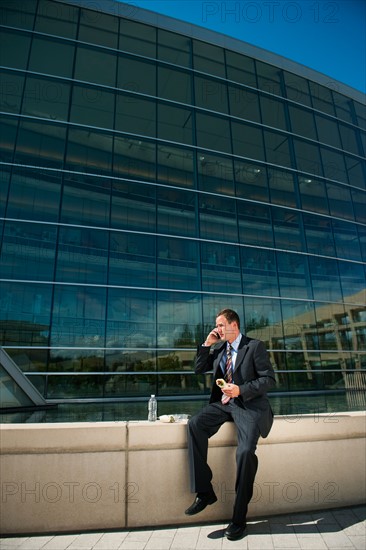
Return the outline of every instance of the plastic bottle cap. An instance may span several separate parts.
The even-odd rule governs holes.
[[[151,397],[155,397],[154,393],[153,395],[152,393]]]

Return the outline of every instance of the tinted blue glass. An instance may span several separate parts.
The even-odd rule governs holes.
[[[129,288],[109,288],[108,293],[107,320],[106,328],[107,332],[106,337],[106,343],[108,348],[140,348],[145,351],[147,348],[156,347],[156,291],[136,290]]]
[[[361,256],[357,233],[356,227],[354,224],[348,223],[333,219],[332,223],[337,256],[340,258],[352,259],[357,261],[361,261]]]
[[[110,247],[108,273],[108,280],[109,284],[120,285],[131,285],[139,287],[156,287],[156,249],[154,236],[120,232],[114,231],[110,233]]]
[[[124,177],[127,179],[147,181],[156,181],[156,145],[147,141],[128,137],[115,136],[114,143],[113,171],[114,175]]]
[[[22,121],[19,124],[15,156],[15,162],[22,164],[28,164],[49,167],[60,168],[63,164],[65,143],[66,133],[66,129],[60,125],[40,122]]]
[[[287,253],[289,252],[277,252],[277,258],[279,279],[280,293],[282,297],[305,298],[312,298],[311,289],[308,283],[308,272],[307,257],[302,255]]]
[[[263,165],[235,160],[234,163],[234,167],[236,196],[244,198],[262,201],[269,202],[268,181],[266,168]]]
[[[262,339],[270,352],[271,362],[277,365],[277,369],[281,368],[281,364],[277,362],[274,352],[277,349],[283,347],[283,338],[282,315],[279,300],[272,300],[267,298],[257,297],[248,297],[246,296],[244,300],[245,308],[245,324],[243,319],[242,325],[245,332],[249,337]]]
[[[61,207],[61,221],[68,223],[75,223],[79,225],[87,225],[109,227],[110,209],[110,182],[107,178],[83,177],[75,174],[75,176],[65,176]]]
[[[10,72],[4,71],[0,71],[1,85],[0,103],[0,107],[1,111],[13,113],[20,113],[20,108],[24,84],[24,78],[22,75],[14,74]]]
[[[234,200],[206,194],[201,194],[199,198],[200,224],[200,233],[202,238],[216,239],[231,242],[238,242],[238,237],[237,219],[236,210],[236,205]]]
[[[54,120],[68,121],[70,91],[71,87],[70,84],[52,79],[33,77],[28,76],[25,84],[22,108],[22,114]]]
[[[35,170],[17,167],[13,169],[9,193],[9,199],[7,213],[7,217],[34,220],[38,220],[56,222],[58,221],[61,188],[61,175],[57,172]]]
[[[338,268],[338,264],[336,260],[326,258],[322,258],[318,256],[309,256],[309,267],[311,275],[311,282],[313,291],[314,299],[326,301],[339,301],[342,299],[339,275]]]
[[[241,250],[242,277],[243,283],[243,292],[247,294],[273,296],[278,296],[279,294],[275,252],[270,250],[242,247]]]
[[[89,228],[71,227],[60,227],[57,261],[56,280],[72,283],[106,283],[107,279],[108,259],[108,247],[109,233],[104,231]]]
[[[193,293],[159,292],[157,298],[157,328],[158,348],[190,347],[194,347],[196,342],[200,340],[198,336],[201,319],[201,304],[199,295]]]
[[[237,202],[240,243],[245,244],[256,244],[260,246],[273,246],[273,230],[271,216],[271,211],[269,206],[243,201],[239,201]]]
[[[9,283],[3,282],[0,286],[0,317],[3,328],[2,333],[3,345],[18,345],[22,346],[27,345],[31,346],[44,345],[48,345],[48,340],[50,324],[52,285],[27,283]]]
[[[170,288],[195,290],[199,288],[198,269],[198,243],[194,241],[164,237],[158,237],[157,242],[157,267],[158,287],[163,288]]]
[[[61,285],[56,285],[54,292],[54,302],[52,316],[51,346],[80,347],[92,348],[105,346],[105,325],[106,303],[106,289],[83,286]]]
[[[295,211],[281,208],[272,208],[272,214],[275,242],[276,247],[281,249],[294,250],[300,251],[305,249],[305,243],[300,224],[301,224],[301,215]]]
[[[173,147],[164,144],[158,146],[158,172],[157,177],[158,181],[169,185],[190,188],[195,186],[195,178],[194,169],[193,152],[183,148]]]
[[[361,305],[365,304],[366,299],[365,278],[365,271],[363,265],[350,262],[346,262],[338,261],[342,289],[343,293],[343,298],[345,302],[354,303]]]
[[[0,255],[0,276],[4,278],[17,279],[40,280],[53,280],[54,265],[56,250],[56,227],[51,225],[15,222],[6,222],[4,228],[4,233],[3,242]]]
[[[221,156],[209,154],[209,153],[203,151],[197,153],[198,184],[200,190],[219,193],[226,195],[234,195],[234,182],[232,160]]]
[[[70,128],[68,135],[66,158],[66,166],[68,169],[93,173],[102,174],[110,174],[112,166],[112,148],[113,140],[112,136],[102,133],[87,130]]]
[[[209,243],[201,242],[201,259],[202,281],[202,290],[216,292],[235,292],[240,293],[242,290],[242,286],[240,272],[240,260],[238,247],[225,244],[213,243]]]
[[[111,210],[111,227],[119,229],[128,229],[146,231],[156,231],[156,191],[155,187],[146,185],[136,186],[136,184],[121,181],[113,183],[112,201]]]
[[[334,238],[331,223],[331,219],[326,217],[317,216],[310,214],[304,214],[302,215],[305,232],[307,247],[308,252],[316,254],[323,254],[329,256],[334,256],[335,254]]]

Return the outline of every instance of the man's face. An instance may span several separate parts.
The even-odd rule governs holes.
[[[216,328],[220,335],[221,339],[229,341],[231,344],[235,340],[238,335],[238,329],[236,321],[229,323],[226,318],[222,314],[216,318]]]

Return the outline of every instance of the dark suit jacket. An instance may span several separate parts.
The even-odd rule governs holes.
[[[267,396],[268,389],[275,385],[275,377],[273,368],[270,362],[268,354],[263,342],[259,340],[250,338],[242,335],[237,354],[233,376],[233,383],[239,386],[240,394],[235,400],[236,404],[249,412],[250,416],[258,426],[262,437],[266,438],[273,424],[273,414]],[[220,367],[220,362],[226,350],[226,342],[209,347],[199,346],[195,362],[195,373],[200,374],[213,370],[213,382],[210,399],[210,403],[219,402],[223,393],[216,384],[216,380],[223,377],[223,373]]]

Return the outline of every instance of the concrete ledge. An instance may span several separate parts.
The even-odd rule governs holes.
[[[189,486],[185,422],[172,424],[141,422],[94,423],[1,425],[1,452],[0,461],[2,510],[0,517],[1,532],[5,534],[38,533],[127,528],[230,520],[234,494],[236,434],[233,424],[225,424],[210,442],[209,459],[214,475],[213,482],[219,501],[194,518],[184,516],[184,511],[192,502]],[[278,416],[269,437],[258,444],[259,468],[249,512],[250,517],[360,504],[364,502],[366,469],[366,412],[350,413]]]

